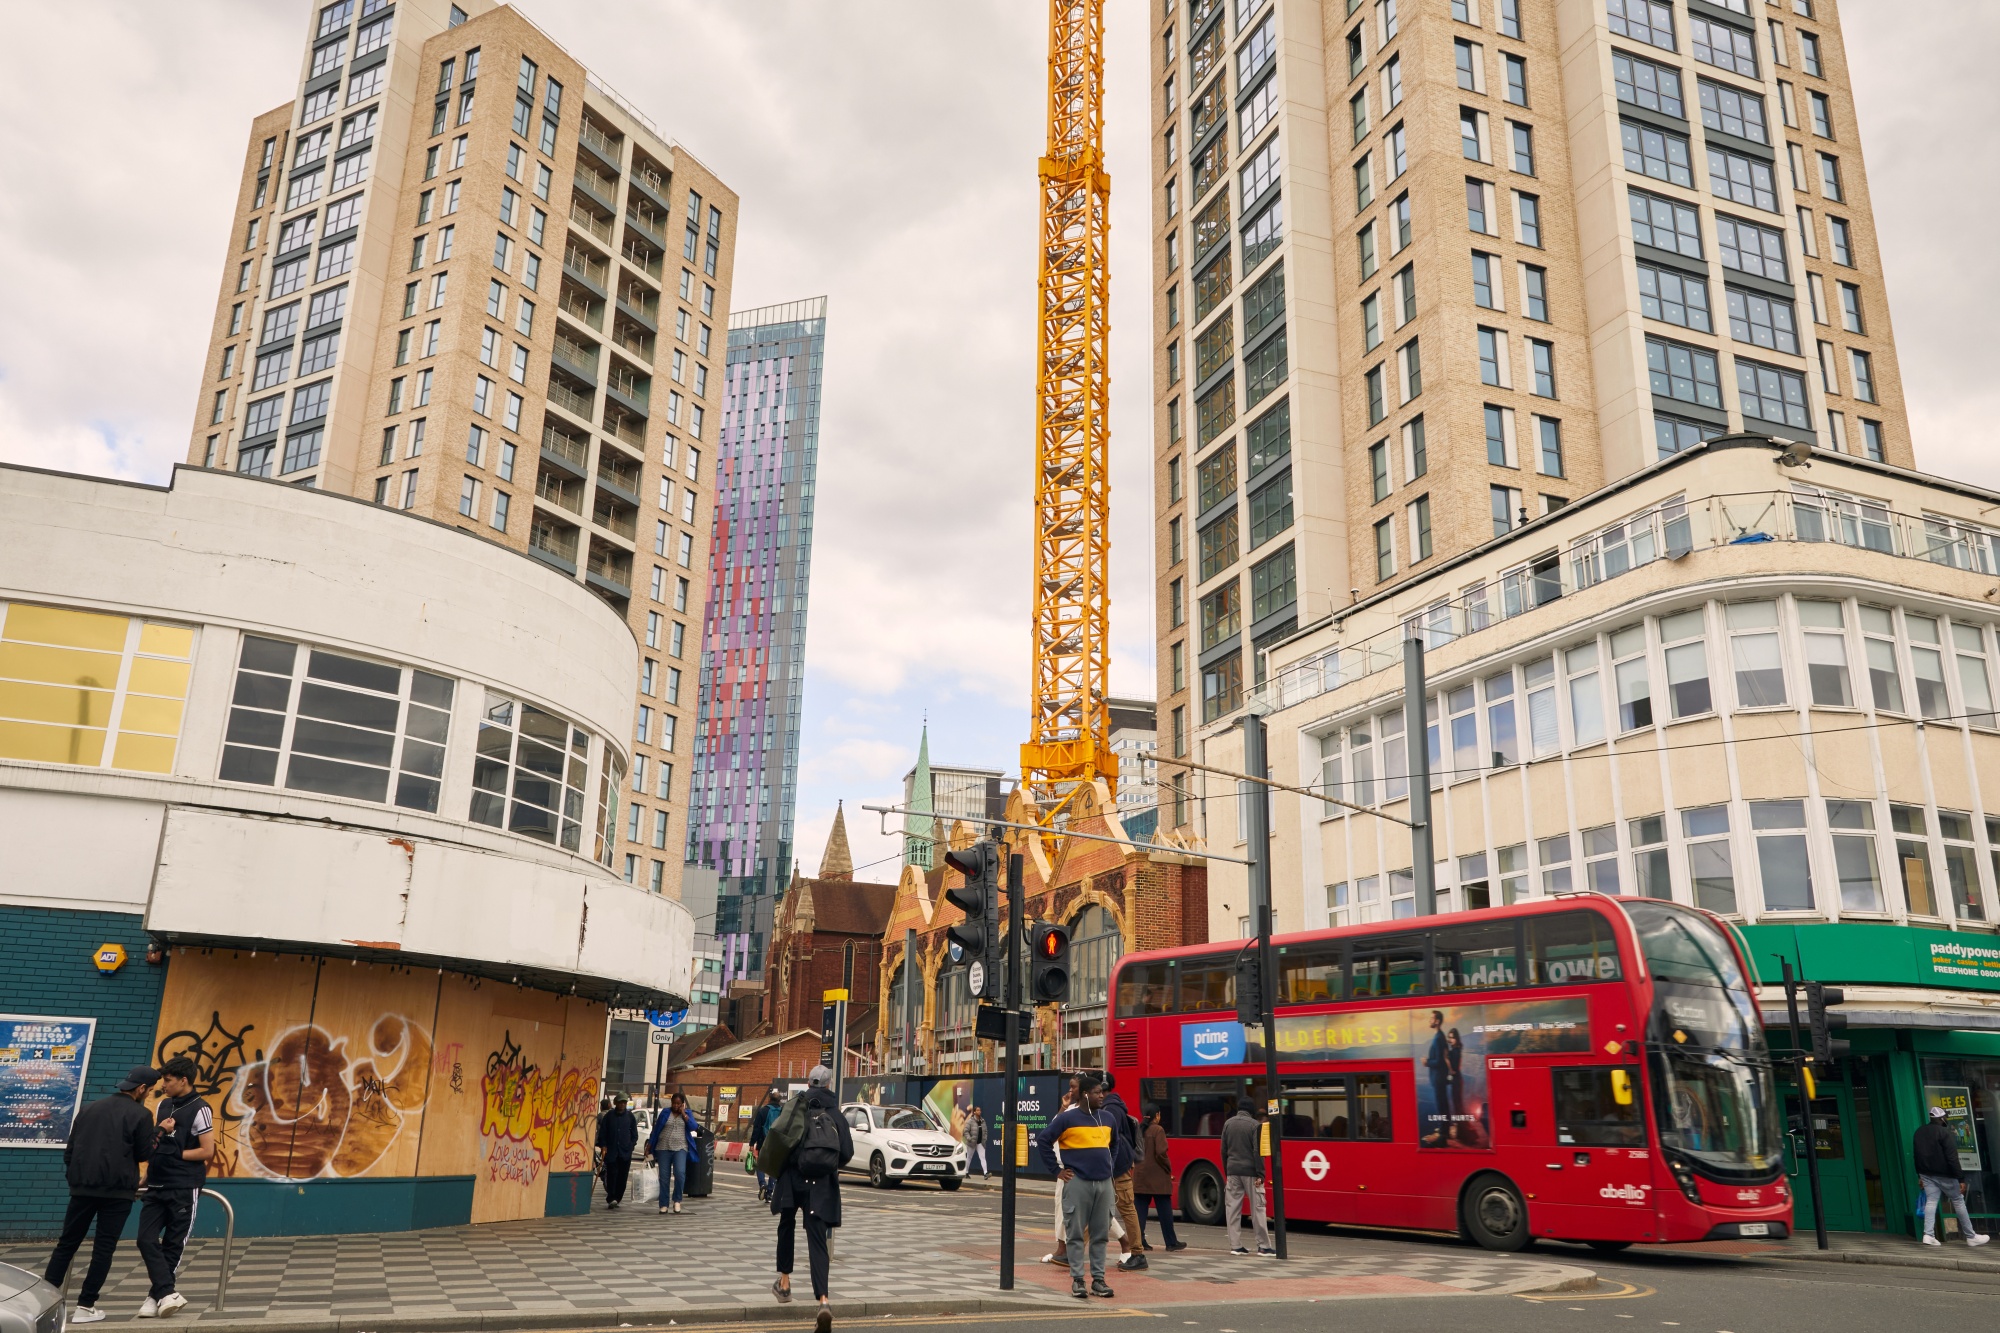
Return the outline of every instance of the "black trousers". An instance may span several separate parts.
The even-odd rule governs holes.
[[[622,1201],[626,1192],[631,1165],[630,1155],[613,1152],[607,1152],[603,1165],[603,1178],[607,1203],[618,1203]]]
[[[92,1253],[78,1301],[80,1307],[94,1307],[110,1271],[116,1245],[134,1205],[134,1200],[71,1195],[61,1233],[44,1275],[49,1284],[61,1288],[67,1276],[71,1261],[94,1223],[96,1230]]]
[[[807,1210],[803,1218],[807,1241],[810,1275],[815,1299],[824,1299],[828,1296],[830,1272],[829,1228],[824,1220]],[[795,1216],[802,1210],[788,1207],[780,1212],[776,1258],[777,1272],[790,1275],[794,1268]]]
[[[1173,1202],[1171,1196],[1166,1194],[1138,1194],[1136,1198],[1140,1229],[1139,1243],[1144,1243],[1144,1229],[1150,1213],[1156,1211],[1165,1245],[1174,1245],[1178,1243],[1173,1218]]]
[[[191,1188],[149,1188],[145,1192],[141,1208],[137,1243],[151,1282],[149,1296],[156,1300],[175,1291],[175,1276],[195,1219],[197,1191]]]

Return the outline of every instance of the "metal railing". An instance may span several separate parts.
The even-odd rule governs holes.
[[[588,380],[595,381],[599,363],[599,354],[597,349],[584,346],[558,332],[555,338],[553,350],[556,358]]]
[[[642,482],[642,474],[639,466],[624,459],[611,450],[601,450],[599,464],[596,474],[599,479],[630,494],[637,495]]]
[[[610,223],[586,207],[573,196],[569,215],[572,222],[580,226],[589,233],[608,244],[612,243],[612,229]]]
[[[200,1195],[217,1201],[224,1209],[226,1221],[213,1310],[217,1313],[226,1312],[226,1297],[229,1280],[236,1219],[232,1203],[225,1194],[215,1190],[204,1188],[198,1191]]]
[[[1802,487],[1796,490],[1676,497],[1502,572],[1498,578],[1406,613],[1395,625],[1288,666],[1245,694],[1245,700],[1276,710],[1293,706],[1379,672],[1401,669],[1404,639],[1417,636],[1431,650],[1663,559],[1678,559],[1695,550],[1784,542],[1839,545],[1989,575],[2000,573],[2000,532],[1949,515],[1900,513],[1872,499]]]
[[[629,540],[636,540],[636,510],[623,502],[615,500],[606,492],[598,491],[594,507],[593,521],[603,528]],[[618,581],[629,586],[629,563],[625,567],[628,576]]]
[[[614,405],[608,405],[602,424],[604,430],[621,441],[640,449],[644,449],[644,418],[636,418]]]
[[[642,238],[628,237],[621,249],[621,256],[629,263],[658,281],[662,275],[662,251],[653,248]]]
[[[560,477],[545,471],[538,475],[536,494],[544,500],[580,516],[584,485],[581,480]]]
[[[619,136],[615,139],[595,126],[588,118],[581,120],[579,135],[582,141],[597,149],[611,162],[617,163],[621,158],[623,135]]]
[[[578,546],[578,535],[576,529],[562,530],[538,517],[531,527],[529,542],[532,547],[556,556],[567,563],[574,565]]]
[[[651,377],[638,375],[614,362],[611,368],[607,387],[642,408],[649,407]]]
[[[588,443],[557,429],[553,426],[545,424],[541,444],[544,451],[554,454],[572,463],[580,470],[587,470]]]
[[[548,386],[548,396],[550,401],[588,421],[592,413],[595,394],[579,394],[557,379],[551,376]]]
[[[587,567],[588,571],[629,590],[631,584],[631,562],[629,556],[620,559],[594,545],[588,554]]]
[[[609,266],[607,261],[578,247],[572,246],[566,249],[563,261],[565,269],[596,284],[600,288],[606,286]]]
[[[614,212],[618,194],[618,182],[616,176],[607,176],[579,160],[574,169],[574,183],[611,207]]]
[[[628,226],[637,231],[640,235],[664,251],[666,247],[664,218],[652,213],[650,209],[643,212],[635,207],[628,205],[624,215]]]
[[[588,300],[579,289],[565,286],[559,297],[559,309],[591,328],[601,330],[604,303],[600,300]]]

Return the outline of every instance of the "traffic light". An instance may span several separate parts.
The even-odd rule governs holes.
[[[1033,924],[1031,935],[1032,949],[1029,994],[1030,1004],[1064,1003],[1070,995],[1070,933],[1068,927],[1040,921]]]
[[[1848,1015],[1829,1011],[1829,1007],[1844,1003],[1844,992],[1841,988],[1807,980],[1803,984],[1808,1012],[1813,1062],[1823,1066],[1847,1059],[1852,1044],[1846,1039],[1832,1035],[1848,1027]]]
[[[999,854],[995,842],[985,839],[962,849],[947,851],[944,863],[964,876],[963,884],[946,889],[946,900],[963,911],[964,920],[947,928],[947,939],[960,947],[966,959],[977,965],[976,984],[971,990],[975,998],[998,998],[1001,989],[999,923]]]
[[[1254,944],[1239,951],[1235,963],[1235,986],[1237,1020],[1247,1029],[1263,1027],[1265,1009],[1260,956]]]

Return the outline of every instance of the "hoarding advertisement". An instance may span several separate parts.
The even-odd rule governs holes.
[[[1488,1058],[1589,1052],[1588,1001],[1578,998],[1441,1007],[1412,1012],[1412,1027],[1418,1034],[1411,1053],[1418,1067],[1417,1090],[1420,1147],[1488,1148],[1492,1145],[1488,1082]]]
[[[80,1109],[96,1019],[0,1014],[0,1147],[60,1148],[65,1144],[72,1121]]]

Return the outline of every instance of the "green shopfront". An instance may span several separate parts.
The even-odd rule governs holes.
[[[1982,1231],[2000,1228],[2000,955],[2000,937],[1987,933],[1850,922],[1752,925],[1740,929],[1763,988],[1762,1005],[1773,1050],[1790,1050],[1780,959],[1788,959],[1801,977],[1843,987],[1852,1057],[1820,1079],[1811,1112],[1829,1229],[1915,1235],[1922,1194],[1911,1162],[1910,1139],[1934,1105],[1944,1107],[1959,1138],[1971,1212]],[[1798,1202],[1797,1226],[1809,1230],[1811,1214],[1798,1093],[1787,1080],[1787,1158]]]

